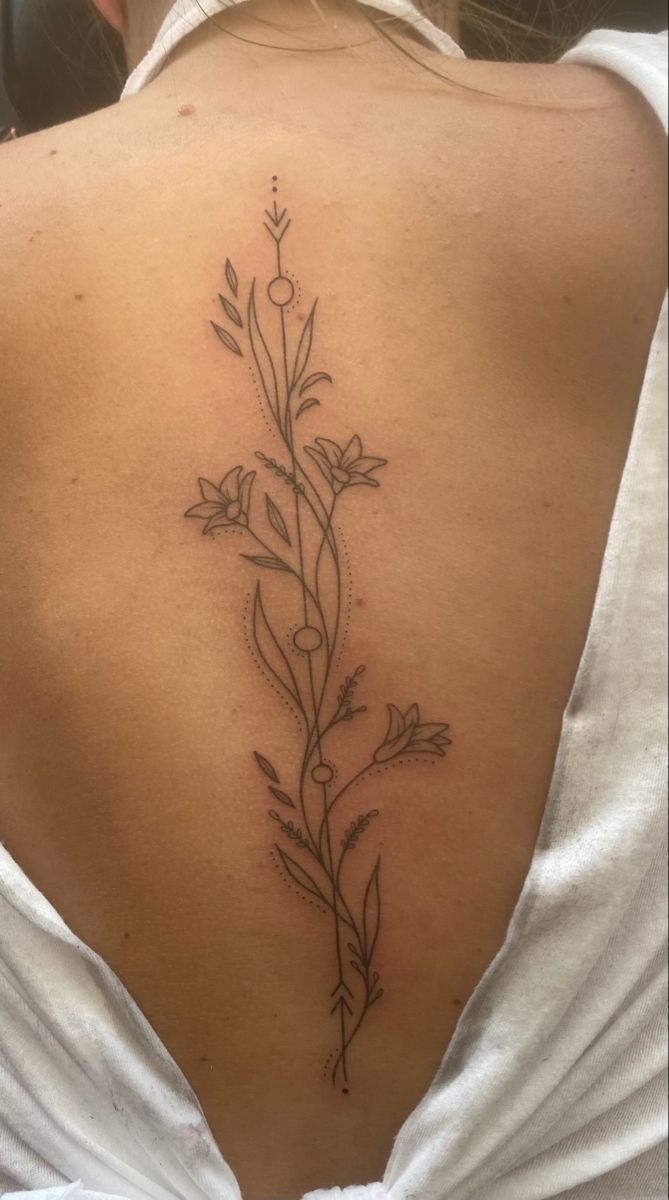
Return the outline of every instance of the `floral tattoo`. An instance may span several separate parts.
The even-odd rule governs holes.
[[[351,815],[352,793],[390,765],[415,761],[420,754],[443,757],[450,742],[447,723],[422,720],[417,703],[402,710],[389,702],[387,727],[362,767],[346,778],[347,741],[340,727],[367,714],[367,705],[357,703],[365,670],[362,664],[338,679],[338,665],[344,651],[343,611],[348,571],[339,528],[334,524],[341,495],[357,485],[378,488],[387,459],[367,454],[357,433],[342,446],[322,435],[306,446],[297,435],[298,421],[321,403],[314,391],[334,382],[328,372],[310,369],[317,300],[312,305],[298,337],[292,337],[297,282],[282,268],[282,243],[291,222],[274,200],[263,224],[273,242],[274,273],[264,289],[264,313],[258,309],[259,279],[253,278],[244,290],[229,258],[225,265],[225,293],[219,296],[226,324],[210,323],[218,339],[234,357],[247,359],[283,463],[258,448],[253,454],[266,473],[268,490],[258,497],[257,472],[239,465],[225,469],[219,484],[199,478],[201,499],[184,514],[203,522],[203,534],[237,533],[243,536],[241,556],[259,573],[249,599],[248,630],[251,652],[264,675],[293,711],[301,728],[300,745],[278,767],[258,750],[251,752],[273,802],[267,813],[277,831],[271,855],[288,885],[328,917],[332,931],[334,974],[325,994],[335,1042],[323,1072],[345,1095],[349,1090],[350,1048],[370,1010],[384,995],[376,960],[381,924],[381,853],[362,879],[353,878],[351,855],[380,814],[375,806]],[[276,582],[285,589],[277,601]]]

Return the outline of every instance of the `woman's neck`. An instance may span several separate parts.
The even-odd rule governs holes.
[[[264,65],[278,56],[313,55],[322,62],[353,53],[362,65],[388,52],[386,34],[413,55],[422,51],[435,54],[406,24],[371,5],[363,5],[353,0],[244,0],[230,6],[200,25],[178,45],[169,57],[170,67],[178,67],[180,82],[202,81],[203,71],[218,74],[223,65],[226,73]],[[168,4],[158,12],[153,8],[153,21],[141,21],[142,8],[134,21],[132,10],[126,40],[128,62],[131,69],[137,65],[152,44],[164,15],[170,9]],[[453,0],[442,28],[457,41],[459,34],[457,10],[459,0]]]

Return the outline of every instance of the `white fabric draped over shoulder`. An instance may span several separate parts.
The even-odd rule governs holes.
[[[450,1046],[426,1095],[400,1129],[382,1180],[358,1187],[318,1190],[302,1200],[544,1200],[568,1194],[570,1200],[664,1200],[666,1193],[666,940],[663,919],[666,908],[666,540],[667,296],[654,335],[607,543],[587,639],[567,706],[539,840],[504,943],[465,1007]],[[77,938],[0,844],[0,1182],[5,1200],[243,1200],[238,1183],[215,1143],[192,1088],[117,976],[97,954]],[[596,29],[563,57],[613,70],[639,90],[667,130],[667,37]],[[201,21],[229,6],[230,0],[179,0],[170,11],[150,51],[128,80],[123,97],[137,93],[160,69],[171,49]],[[461,48],[417,12],[407,0],[367,0],[383,11],[409,18],[423,36],[445,53],[462,56]]]

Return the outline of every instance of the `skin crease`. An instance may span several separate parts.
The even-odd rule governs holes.
[[[589,625],[601,561],[665,282],[665,138],[647,106],[620,79],[593,68],[447,61],[393,23],[387,30],[447,84],[383,43],[355,10],[304,0],[249,0],[191,34],[142,93],[108,109],[1,147],[3,286],[0,302],[0,466],[7,505],[0,546],[0,838],[68,924],[114,968],[189,1080],[244,1194],[262,1200],[381,1178],[396,1131],[428,1088],[469,997],[501,945],[532,856],[552,774],[561,723]],[[275,176],[292,220],[283,259],[300,284],[292,337],[318,295],[313,367],[334,377],[302,422],[304,440],[360,436],[366,453],[385,458],[378,489],[354,487],[343,493],[340,522],[351,564],[353,599],[342,672],[366,665],[348,751],[337,766],[347,776],[385,736],[387,702],[451,725],[447,755],[388,772],[354,794],[347,817],[376,807],[380,814],[355,851],[357,879],[382,851],[382,924],[378,953],[385,989],[352,1055],[350,1094],[344,1097],[320,1078],[331,1044],[326,1009],[333,968],[329,922],[289,890],[273,865],[265,779],[251,757],[255,748],[291,775],[298,727],[254,667],[242,632],[252,569],[238,557],[242,534],[207,538],[182,514],[199,500],[198,475],[217,480],[260,448],[276,456],[246,370],[213,335],[228,256],[243,288],[273,267],[262,219]],[[100,10],[125,36],[131,65],[141,60],[167,6],[99,1]],[[258,465],[256,514],[269,477]]]

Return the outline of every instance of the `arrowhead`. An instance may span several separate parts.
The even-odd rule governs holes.
[[[272,213],[265,209],[266,214],[271,222],[278,227],[281,223],[286,213],[286,208],[279,214],[275,201],[274,208],[274,212]]]
[[[339,1008],[340,1010],[344,1008],[348,1011],[349,1015],[353,1015],[352,1010],[345,997],[342,994],[336,1001],[331,1010],[331,1016]]]
[[[333,997],[339,993],[343,995],[345,991],[352,998],[354,994],[342,978],[331,991],[330,996]]]

